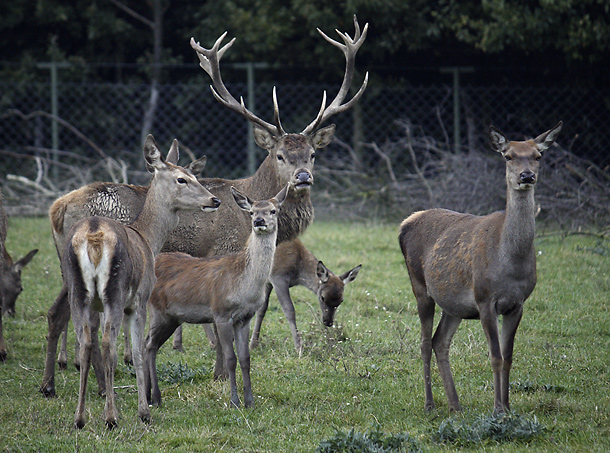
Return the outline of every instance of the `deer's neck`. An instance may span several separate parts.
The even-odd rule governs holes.
[[[148,241],[152,251],[155,256],[158,254],[171,233],[177,227],[179,219],[177,211],[171,204],[171,200],[168,199],[167,194],[155,185],[151,184],[142,210],[131,226],[136,230]]]
[[[507,191],[507,203],[504,222],[500,244],[501,255],[509,259],[516,259],[521,260],[526,257],[533,256],[533,244],[535,233],[535,210],[534,189],[520,191],[509,189]]]
[[[280,181],[279,175],[272,162],[272,157],[268,155],[252,177],[250,176],[248,185],[246,189],[248,196],[254,199],[267,199],[272,197],[279,192],[282,188]]]
[[[252,232],[247,243],[244,256],[245,264],[244,272],[242,278],[242,287],[258,287],[263,285],[268,282],[271,274],[275,254],[277,234],[258,234]]]

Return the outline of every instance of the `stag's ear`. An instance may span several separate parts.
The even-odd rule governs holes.
[[[231,192],[235,201],[240,208],[245,211],[249,211],[252,207],[253,203],[248,197],[244,195],[235,188],[236,187],[231,186]]]
[[[165,165],[165,161],[153,136],[152,135],[148,135],[145,141],[144,146],[144,155],[146,163],[147,170],[152,173],[156,170],[163,168]]]
[[[327,283],[330,277],[330,273],[329,271],[323,263],[322,261],[318,261],[316,272],[317,276],[322,283]]]
[[[270,150],[276,143],[278,139],[266,130],[254,124],[253,131],[254,139],[256,144],[263,149]]]
[[[534,141],[536,143],[538,151],[542,152],[547,150],[555,141],[563,125],[562,121],[559,121],[558,124],[548,131],[544,133],[537,137]]]
[[[334,137],[335,131],[335,124],[331,124],[331,125],[324,128],[320,129],[313,134],[312,138],[313,146],[317,149],[323,148],[330,144]]]
[[[166,162],[176,165],[178,164],[179,156],[179,143],[177,139],[174,139],[171,146],[166,158]]]
[[[287,195],[289,185],[287,184],[274,198],[279,208],[282,204],[285,200]]]
[[[34,256],[38,251],[38,249],[33,249],[35,250],[32,250],[26,255],[22,258],[15,262],[14,266],[15,270],[19,272],[31,261]]]
[[[184,168],[188,171],[194,176],[199,176],[204,169],[206,165],[207,161],[207,156],[204,156],[192,162],[185,167]]]
[[[347,272],[341,275],[339,278],[343,281],[344,285],[346,285],[349,283],[353,282],[356,278],[362,266],[363,265],[358,265],[358,266]]]
[[[508,141],[504,135],[497,129],[493,126],[490,126],[489,133],[489,142],[491,149],[497,152],[505,153],[508,148]]]

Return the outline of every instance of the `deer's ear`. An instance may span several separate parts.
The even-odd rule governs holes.
[[[537,137],[534,141],[536,143],[538,151],[542,152],[547,150],[555,141],[558,135],[561,130],[563,124],[560,120],[559,123],[551,129]]]
[[[274,198],[279,208],[282,204],[285,200],[287,195],[289,184],[287,184]]]
[[[149,172],[154,173],[154,171],[164,167],[165,165],[165,161],[153,136],[152,135],[148,135],[145,141],[144,146],[144,155],[146,163],[147,169]]]
[[[489,133],[489,142],[491,149],[497,152],[505,153],[508,148],[508,141],[504,135],[497,129],[493,126],[490,126]]]
[[[200,175],[204,169],[207,163],[207,156],[204,156],[192,162],[185,167],[184,168],[188,171],[194,176],[196,176],[196,177]]]
[[[317,276],[322,283],[324,283],[328,282],[330,275],[329,271],[323,263],[322,261],[318,261],[316,272]]]
[[[242,210],[246,211],[250,211],[251,208],[253,203],[248,197],[244,195],[235,188],[236,187],[231,186],[231,192],[236,203]]]
[[[254,139],[256,144],[263,149],[269,150],[276,144],[277,138],[267,131],[268,130],[263,129],[256,125],[254,125],[253,130]]]
[[[311,138],[313,143],[313,146],[317,149],[323,148],[330,144],[334,137],[336,125],[332,124],[315,132]]]
[[[362,266],[363,265],[358,265],[358,266],[347,272],[341,275],[340,278],[343,282],[345,286],[349,283],[353,282],[356,278]]]
[[[17,271],[21,271],[26,265],[30,263],[30,262],[34,256],[38,251],[38,249],[33,249],[35,250],[32,250],[26,255],[15,263],[14,266]]]
[[[171,146],[166,158],[166,162],[168,162],[174,165],[178,165],[179,155],[179,143],[177,139],[174,139]]]

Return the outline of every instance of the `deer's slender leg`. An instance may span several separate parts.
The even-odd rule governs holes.
[[[104,319],[101,347],[101,351],[105,374],[106,386],[105,421],[109,429],[116,427],[118,420],[118,411],[116,407],[115,393],[113,385],[114,383],[114,376],[117,363],[116,341],[117,341],[123,315],[122,310],[122,305],[118,304],[114,304],[107,307]]]
[[[70,317],[70,307],[68,297],[68,289],[64,284],[57,298],[49,310],[47,316],[48,326],[47,347],[44,372],[40,391],[46,397],[53,397],[56,395],[55,390],[55,382],[54,378],[55,372],[55,356],[60,335],[67,327]]]
[[[218,335],[218,339],[224,359],[224,365],[228,371],[230,383],[231,393],[230,402],[233,407],[240,407],[240,402],[239,397],[237,392],[236,375],[237,358],[234,351],[233,344],[234,337],[233,324],[230,320],[229,322],[216,322],[216,324]]]
[[[75,301],[72,305],[72,309],[74,313],[73,322],[76,334],[81,346],[79,361],[81,365],[80,370],[80,383],[78,400],[74,423],[75,427],[79,429],[83,428],[86,422],[85,417],[85,409],[87,382],[91,361],[92,339],[94,333],[92,329],[89,305],[82,301]]]
[[[172,345],[173,349],[182,352],[184,352],[182,335],[183,332],[181,324],[180,326],[178,326],[174,332]]]
[[[143,350],[144,348],[144,332],[146,321],[146,302],[148,299],[148,295],[142,300],[136,300],[136,310],[128,316],[128,321],[130,328],[132,343],[132,354],[136,373],[138,396],[138,412],[141,420],[145,422],[150,422],[150,411],[148,406],[146,389],[151,378],[150,373],[150,369],[147,365]],[[144,296],[138,296],[139,299]]]
[[[156,366],[157,354],[159,349],[169,338],[179,326],[177,322],[168,317],[164,319],[160,316],[156,316],[155,310],[151,310],[151,316],[149,332],[146,341],[146,349],[147,365],[149,368],[149,377],[146,389],[147,397],[152,405],[161,405],[161,395],[158,383],[158,378]]]
[[[266,291],[265,298],[262,305],[257,312],[253,330],[250,341],[250,348],[254,348],[258,347],[259,343],[260,332],[263,320],[265,315],[268,308],[270,294],[273,288],[271,284],[266,285]]]
[[[250,368],[251,363],[248,340],[250,320],[249,320],[235,326],[234,327],[234,331],[235,345],[242,373],[242,377],[244,390],[244,403],[245,407],[251,407],[254,401],[251,387]]]
[[[501,343],[503,362],[501,385],[501,402],[505,410],[510,410],[509,399],[509,377],[513,359],[513,352],[515,335],[521,319],[522,318],[523,308],[521,304],[515,311],[503,315],[503,320],[501,334]]]
[[[500,413],[505,412],[502,403],[502,376],[504,365],[500,343],[497,314],[492,308],[490,302],[479,304],[480,318],[482,325],[488,344],[493,373],[494,393],[494,409],[496,413]]]
[[[461,318],[451,316],[443,311],[437,328],[432,340],[432,347],[436,355],[439,371],[442,379],[449,405],[449,410],[453,412],[462,410],[461,409],[451,370],[449,359],[449,351],[452,339],[456,332],[461,322]]]
[[[296,323],[296,317],[294,305],[291,299],[288,285],[284,285],[282,284],[275,288],[277,297],[283,312],[289,325],[292,335],[295,348],[300,355],[302,351],[302,344],[301,337],[298,331]]]
[[[425,394],[425,411],[432,411],[435,407],[432,390],[431,379],[432,336],[433,332],[433,325],[435,309],[435,303],[427,294],[425,286],[415,281],[412,284],[416,296],[418,312],[421,326],[421,344],[420,344],[423,367],[423,371]]]

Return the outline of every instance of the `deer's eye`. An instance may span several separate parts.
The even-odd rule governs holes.
[[[253,213],[255,212],[251,211],[248,213],[252,216],[255,214]]]
[[[276,214],[276,210],[271,210],[271,214],[274,215]]]
[[[312,160],[315,159],[315,153],[313,153],[312,152],[311,157]]]
[[[187,183],[186,179],[185,179],[181,177],[177,179],[177,182],[180,184],[185,184]]]
[[[285,161],[284,160],[284,157],[281,155],[277,155],[277,160],[281,162]]]
[[[540,161],[542,156],[539,155],[535,157],[536,162],[537,161]]]
[[[507,162],[512,160],[512,157],[509,155],[505,155],[504,157]]]

